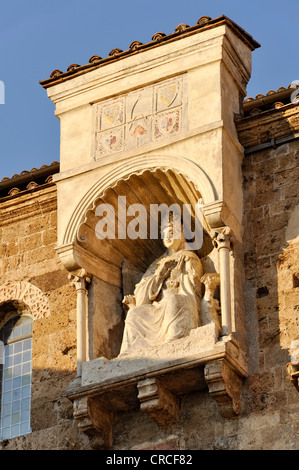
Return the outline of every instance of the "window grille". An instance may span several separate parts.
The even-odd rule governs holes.
[[[32,369],[32,328],[33,320],[28,316],[23,315],[9,319],[0,330],[0,340],[2,348],[0,346],[0,391],[1,395],[0,416],[0,441],[27,434],[31,432],[30,423],[31,393]]]

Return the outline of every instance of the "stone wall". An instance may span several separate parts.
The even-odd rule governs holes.
[[[245,204],[244,217],[244,230],[247,312],[249,339],[250,376],[246,382],[245,414],[256,418],[256,423],[264,421],[263,427],[255,429],[256,448],[281,449],[299,449],[295,438],[298,431],[298,416],[299,408],[298,393],[286,376],[286,365],[290,360],[291,343],[299,337],[298,309],[299,293],[295,275],[298,271],[298,248],[299,220],[297,215],[294,232],[288,237],[290,223],[293,219],[299,204],[299,188],[298,175],[299,149],[297,140],[246,156],[243,168]]]
[[[32,433],[27,436],[12,439],[0,443],[0,449],[73,449],[79,446],[77,427],[73,425],[72,404],[64,396],[65,389],[75,373],[76,367],[76,293],[69,283],[68,274],[55,252],[56,238],[56,221],[57,197],[55,184],[48,184],[37,190],[24,192],[14,197],[5,197],[0,202],[0,326],[5,320],[5,308],[11,300],[27,305],[27,312],[34,317],[33,337],[31,423]]]

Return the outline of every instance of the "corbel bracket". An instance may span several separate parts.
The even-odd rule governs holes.
[[[208,386],[210,395],[215,399],[218,405],[220,414],[225,418],[231,419],[240,414],[240,400],[242,384],[242,379],[238,373],[224,360],[218,360],[206,364],[204,369],[205,379]]]
[[[167,389],[155,378],[149,378],[139,382],[137,385],[138,391],[138,398],[140,401],[140,409],[147,414],[149,418],[156,422],[160,428],[166,428],[176,422],[178,418],[179,403],[177,397]]]

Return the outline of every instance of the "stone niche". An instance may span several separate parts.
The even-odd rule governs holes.
[[[241,164],[244,151],[238,141],[234,120],[235,114],[240,114],[246,86],[251,74],[251,52],[259,45],[242,29],[226,17],[211,20],[204,17],[193,27],[180,27],[172,36],[161,35],[143,48],[135,49],[73,72],[52,74],[52,78],[42,83],[56,107],[56,113],[61,123],[60,173],[55,176],[58,194],[58,236],[57,251],[77,291],[77,342],[78,372],[76,380],[70,384],[67,394],[74,404],[74,415],[81,431],[86,433],[97,448],[110,448],[113,440],[113,420],[121,413],[134,410],[145,413],[160,426],[164,428],[177,421],[181,395],[206,389],[217,402],[222,416],[230,418],[240,413],[240,397],[242,381],[247,375],[247,343],[243,303],[242,194]],[[182,211],[186,206],[191,220],[196,220],[196,204],[202,206],[203,244],[185,254],[180,246],[171,259],[162,256],[166,249],[160,237],[151,237],[151,206],[162,204],[170,208],[173,203]],[[151,284],[145,310],[138,310],[142,321],[154,304],[160,316],[160,296],[173,292],[163,306],[163,318],[174,318],[176,312],[187,312],[179,326],[161,336],[162,327],[151,337],[146,336],[146,347],[139,340],[133,344],[129,324],[139,307],[136,291],[134,300],[130,297],[145,278],[144,274],[160,258],[158,283]],[[99,237],[99,207],[113,208],[118,234],[113,238]],[[128,220],[122,216],[143,206],[145,224],[138,227],[139,237],[123,236],[123,230],[128,228]],[[187,296],[171,295],[184,284]],[[124,350],[124,341],[132,346]]]

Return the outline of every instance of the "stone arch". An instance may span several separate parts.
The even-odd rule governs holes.
[[[156,169],[166,170],[171,170],[180,175],[187,181],[192,182],[197,191],[200,192],[203,204],[208,204],[214,202],[218,199],[216,191],[208,175],[194,162],[184,157],[159,155],[142,155],[132,158],[127,164],[121,164],[108,173],[91,187],[83,197],[73,213],[65,232],[63,240],[63,245],[75,242],[78,229],[84,218],[88,210],[92,208],[94,202],[100,194],[104,193],[107,189],[113,187],[121,180],[126,180],[133,175],[140,175],[146,171],[153,171]]]
[[[50,310],[48,298],[46,296],[41,290],[29,282],[25,281],[8,281],[8,282],[0,286],[0,306],[7,302],[16,301],[27,305],[31,313],[33,320],[35,320],[46,317],[50,316]]]

